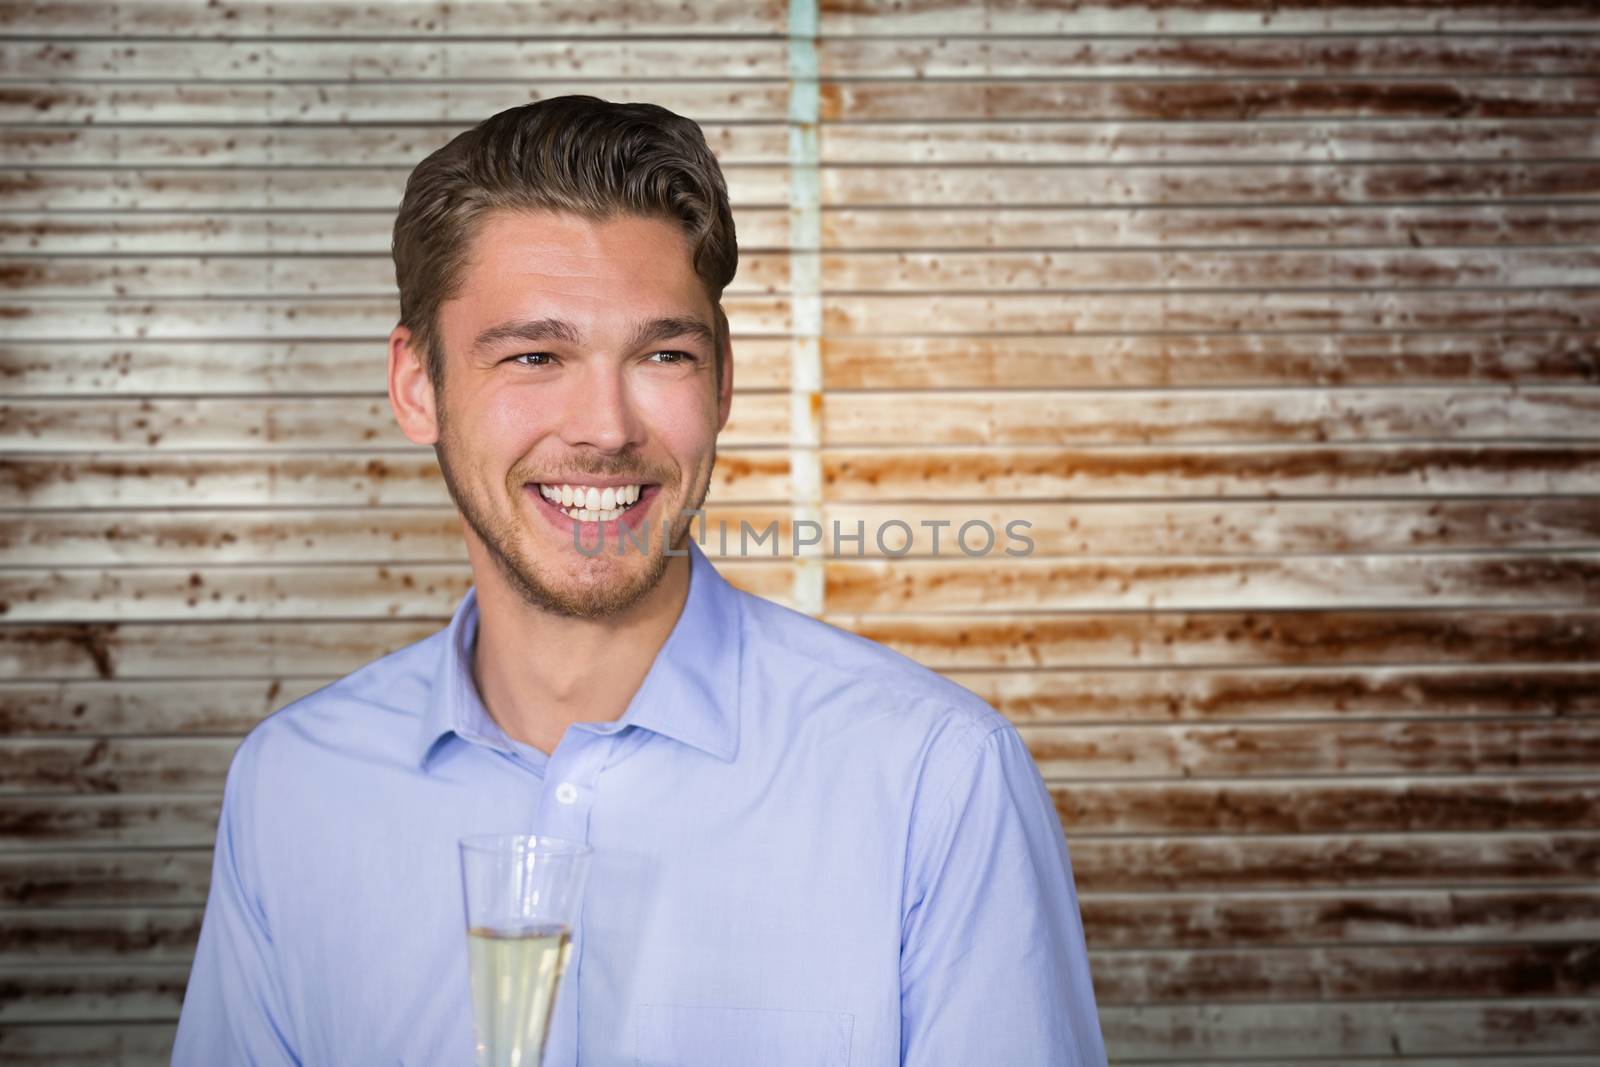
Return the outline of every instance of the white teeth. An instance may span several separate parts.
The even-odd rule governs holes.
[[[540,493],[570,517],[584,522],[607,522],[616,520],[642,496],[643,486],[636,484],[618,487],[599,488],[564,484],[558,487],[540,484]]]

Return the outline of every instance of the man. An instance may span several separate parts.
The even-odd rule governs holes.
[[[530,832],[589,843],[594,860],[549,1041],[546,1064],[779,1067],[1104,1063],[1067,848],[1041,779],[1014,727],[974,695],[887,649],[730,587],[685,533],[711,482],[716,438],[731,410],[734,364],[721,297],[738,255],[722,174],[695,124],[655,106],[566,97],[501,112],[424,160],[410,177],[394,231],[402,319],[389,338],[389,392],[397,419],[411,441],[433,445],[462,523],[474,582],[447,628],[273,714],[243,741],[228,773],[206,914],[173,1055],[176,1064],[469,1064],[473,1043],[457,839],[470,834]]]

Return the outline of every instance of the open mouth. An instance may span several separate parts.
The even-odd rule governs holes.
[[[602,523],[618,520],[650,496],[657,487],[648,483],[634,483],[601,487],[578,484],[538,483],[536,487],[540,495],[562,514],[577,521]]]

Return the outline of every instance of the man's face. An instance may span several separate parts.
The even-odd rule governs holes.
[[[625,611],[653,588],[666,570],[664,526],[670,524],[675,548],[682,544],[686,510],[700,507],[710,484],[717,434],[726,421],[731,388],[716,388],[715,308],[692,267],[688,243],[675,223],[630,215],[599,222],[563,214],[501,211],[482,220],[457,297],[442,305],[437,326],[445,367],[437,408],[436,451],[450,491],[465,519],[474,557],[487,557],[513,590],[531,605],[563,616],[600,619]],[[633,533],[620,555],[621,526]],[[635,543],[648,528],[647,548]]]

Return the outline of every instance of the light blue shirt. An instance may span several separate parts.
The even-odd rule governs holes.
[[[890,1065],[1099,1065],[1105,1062],[1066,843],[1045,786],[1014,726],[974,694],[890,650],[730,586],[691,541],[691,580],[684,609],[621,720],[572,725],[550,756],[508,738],[482,706],[470,669],[478,618],[470,591],[447,628],[286,707],[259,724],[240,745],[227,777],[208,902],[172,1061],[182,1067],[273,1064],[469,1067],[474,1049],[457,839],[476,833],[535,833],[587,842],[596,851],[544,1062],[553,1067],[886,1067]]]

